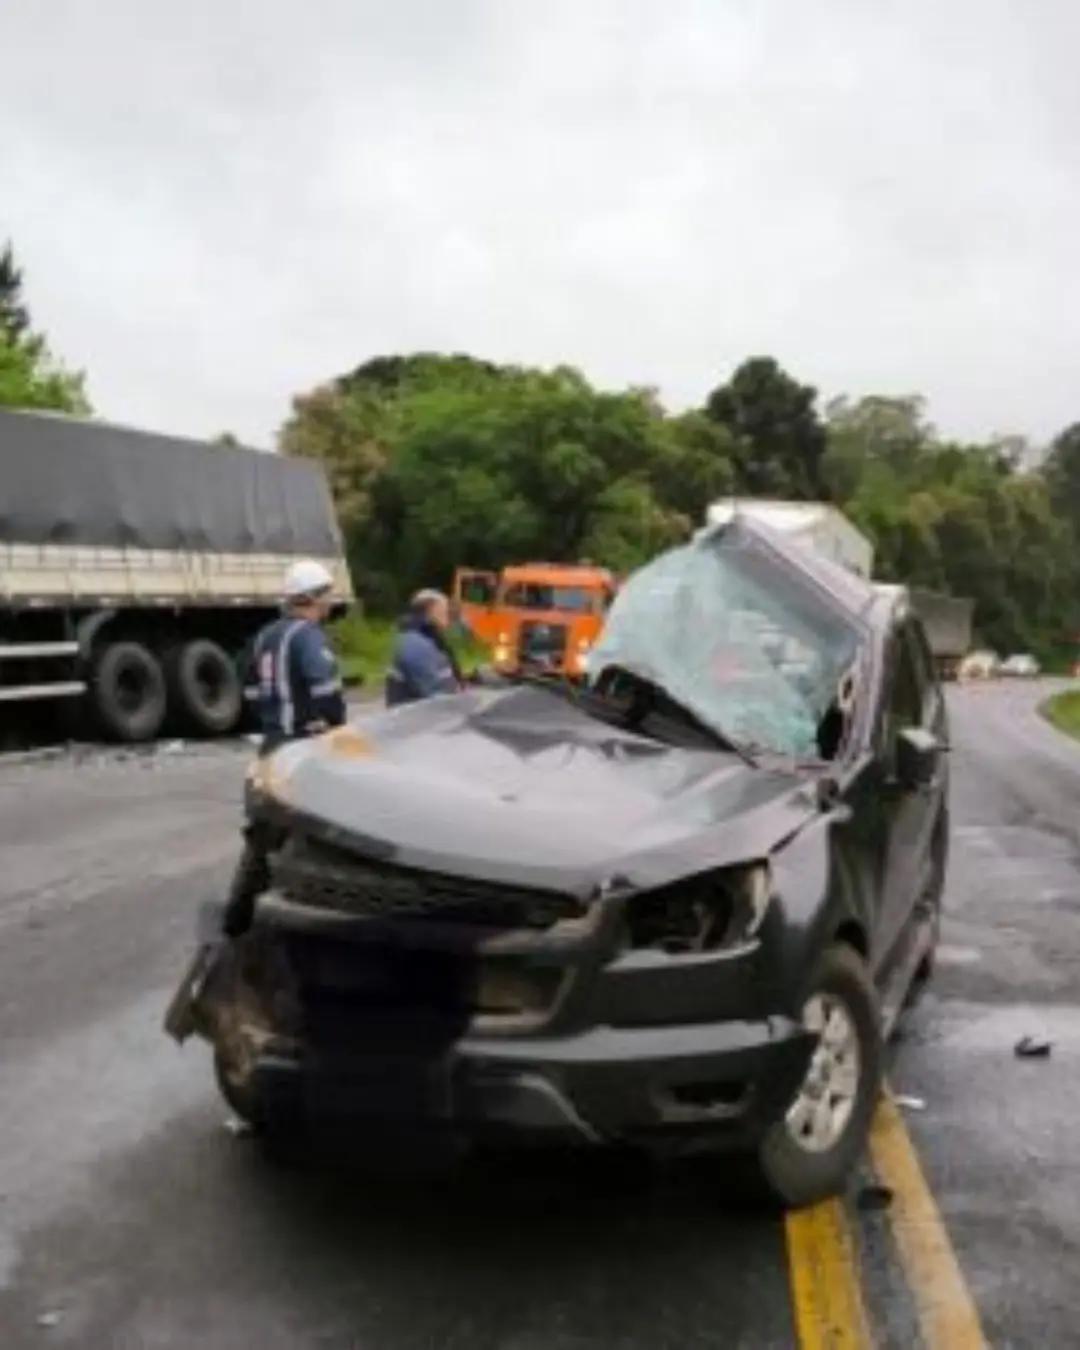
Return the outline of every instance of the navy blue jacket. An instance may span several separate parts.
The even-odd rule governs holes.
[[[345,722],[346,710],[336,659],[320,626],[313,621],[284,616],[263,628],[256,637],[253,652],[253,681],[248,693],[257,700],[259,717],[264,739],[263,749],[268,750],[286,741],[310,735],[321,728],[318,724],[337,726]]]
[[[453,658],[441,634],[426,620],[410,616],[403,621],[395,645],[391,667],[387,676],[385,693],[387,706],[394,706],[427,698],[437,694],[456,692],[460,687],[460,678]]]

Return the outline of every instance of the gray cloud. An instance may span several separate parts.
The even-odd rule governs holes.
[[[944,430],[974,435],[1017,430],[1041,439],[1079,415],[1080,286],[1075,261],[1080,179],[1075,168],[1080,92],[1073,70],[1080,11],[1070,0],[955,0],[951,3],[592,0],[582,3],[499,0],[299,1],[5,0],[5,79],[0,85],[0,237],[10,233],[25,264],[31,309],[61,355],[86,369],[98,410],[117,419],[201,435],[227,428],[267,444],[296,391],[379,352],[432,347],[539,363],[569,360],[602,384],[655,383],[674,407],[697,401],[746,354],[769,351],[826,394],[922,390]]]

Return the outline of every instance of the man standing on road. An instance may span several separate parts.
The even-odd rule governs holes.
[[[266,754],[287,741],[312,735],[343,723],[346,715],[342,684],[334,655],[321,626],[331,613],[333,580],[327,568],[315,560],[299,560],[288,569],[283,586],[284,614],[263,628],[255,639],[253,654],[253,683],[246,692],[257,701],[260,724],[263,735],[262,754]]]
[[[401,623],[386,684],[385,696],[388,707],[421,700],[437,694],[458,692],[463,686],[462,673],[445,637],[451,621],[450,603],[446,595],[436,590],[426,589],[415,594]]]
[[[303,559],[290,566],[283,585],[284,614],[263,628],[255,639],[252,664],[254,681],[245,692],[257,702],[262,737],[259,754],[263,757],[289,741],[308,737],[345,723],[346,709],[337,663],[322,627],[332,608],[332,575],[320,562]],[[249,821],[244,826],[244,849],[233,879],[223,921],[223,931],[232,938],[241,935],[251,924],[256,898],[269,884],[268,855],[277,841],[265,823]]]

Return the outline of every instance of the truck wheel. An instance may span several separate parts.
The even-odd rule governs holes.
[[[159,662],[145,646],[132,640],[109,643],[95,661],[91,682],[93,706],[102,729],[106,735],[124,742],[139,742],[153,739],[161,729],[166,709],[166,685]]]
[[[803,1023],[821,1035],[803,1082],[783,1118],[771,1125],[759,1149],[759,1164],[768,1189],[788,1207],[802,1207],[840,1192],[862,1153],[880,1090],[882,1067],[882,1043],[877,997],[863,960],[848,946],[832,945],[823,953],[803,1004]]]
[[[242,690],[235,664],[219,645],[209,639],[196,639],[183,644],[170,655],[168,662],[169,690],[173,704],[184,723],[197,734],[220,735],[233,731],[239,721],[242,708]]]

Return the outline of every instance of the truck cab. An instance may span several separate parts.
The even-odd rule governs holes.
[[[524,673],[551,674],[575,679],[583,677],[587,656],[602,630],[604,618],[618,588],[611,572],[589,564],[529,563],[504,568],[501,573],[460,568],[455,574],[453,596],[457,614],[478,641],[490,650],[496,671],[507,676]]]

